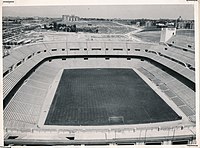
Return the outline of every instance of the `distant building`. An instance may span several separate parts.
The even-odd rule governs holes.
[[[39,18],[39,16],[34,16],[33,18],[36,20],[40,19]]]
[[[153,23],[152,21],[146,21],[145,23],[145,27],[152,27]]]
[[[175,23],[173,22],[168,22],[167,21],[166,26],[171,27],[175,27]]]
[[[188,20],[183,20],[180,15],[179,17],[176,21],[176,28],[179,29],[194,29],[194,21]]]
[[[62,15],[62,21],[69,21],[69,15]]]
[[[177,29],[184,29],[185,27],[185,23],[183,22],[177,22]]]
[[[67,21],[71,22],[75,21],[79,21],[80,19],[80,17],[73,15],[62,15],[62,21],[66,22]]]
[[[194,21],[189,21],[185,22],[185,28],[188,29],[194,29]]]
[[[136,22],[136,26],[140,27],[138,26],[140,26],[140,22],[138,22],[140,21]]]

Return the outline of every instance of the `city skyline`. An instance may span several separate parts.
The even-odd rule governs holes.
[[[66,6],[15,6],[3,7],[2,11],[3,16],[9,16],[30,17],[38,16],[41,17],[56,17],[54,18],[62,17],[62,15],[76,15],[80,17],[93,18],[100,18],[111,19],[115,18],[128,19],[137,19],[141,18],[152,19],[176,19],[180,16],[184,19],[189,20],[193,20],[194,18],[194,6],[192,5],[82,5],[76,6],[78,5],[73,5],[69,6],[70,5]],[[176,12],[173,11],[176,10]]]

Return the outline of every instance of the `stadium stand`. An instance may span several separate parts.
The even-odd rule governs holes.
[[[190,52],[194,52],[195,47],[194,44],[194,37],[188,37],[187,35],[187,37],[184,35],[178,35],[174,36],[166,42],[168,43],[168,44],[174,47],[190,51]]]
[[[21,129],[16,131],[20,133],[22,129],[27,129],[34,128],[30,133],[31,134],[35,133],[43,104],[46,96],[58,71],[62,69],[79,68],[83,67],[88,68],[94,67],[98,64],[98,67],[122,67],[135,68],[160,89],[169,99],[173,101],[182,112],[187,116],[190,121],[195,122],[195,70],[186,66],[191,65],[194,69],[194,53],[185,51],[175,47],[170,47],[166,45],[124,42],[120,43],[112,42],[67,42],[63,41],[61,42],[48,42],[26,45],[16,49],[3,59],[4,64],[3,69],[4,74],[3,81],[3,98],[5,103],[4,106],[4,126],[8,137],[9,129],[12,134],[15,128]],[[167,136],[170,130],[160,130],[156,129],[143,129],[130,132],[130,129],[119,131],[111,131],[105,132],[101,130],[96,132],[96,136],[90,136],[94,135],[94,131],[77,131],[82,134],[76,134],[76,138],[80,139],[84,139],[84,137],[94,137],[102,139],[112,139],[113,137],[121,139],[130,137],[126,135],[131,135],[137,138],[143,136],[151,137],[152,132],[155,130],[156,135],[162,137]],[[57,133],[68,133],[61,129],[52,131],[47,130],[48,132]],[[85,115],[85,120],[91,116],[92,115]],[[180,135],[185,135],[185,129],[183,134],[179,129]],[[44,129],[40,129],[39,132],[45,132]],[[170,128],[171,136],[173,136],[173,132]],[[104,114],[103,110],[99,115]],[[71,114],[70,109],[68,114]]]
[[[176,105],[189,117],[195,115],[195,95],[194,91],[189,88],[179,81],[165,72],[155,66],[154,66],[147,63],[140,68],[137,69],[142,72],[148,78],[154,82],[153,79],[158,79],[162,82],[161,85],[161,89],[169,98],[173,100]],[[154,84],[158,85],[157,83]]]
[[[28,80],[26,80],[22,86],[18,91],[14,97],[13,97],[8,106],[4,110],[5,114],[4,115],[5,123],[8,121],[18,121],[26,123],[28,123],[28,126],[37,124],[41,110],[42,105],[49,87],[52,83],[53,79],[57,73],[57,69],[54,68],[56,67],[48,67],[48,66],[44,64],[43,66],[46,67],[40,71],[41,67],[33,73],[35,74],[31,76],[30,76]],[[26,124],[23,125],[26,127]]]

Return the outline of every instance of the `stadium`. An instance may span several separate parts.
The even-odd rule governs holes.
[[[143,41],[109,40],[96,39],[84,40],[79,40],[81,35],[73,34],[68,35],[74,39],[63,39],[63,35],[53,34],[54,40],[35,43],[21,46],[12,51],[9,55],[3,58],[3,93],[4,115],[4,139],[5,145],[48,145],[50,146],[57,145],[159,145],[194,144],[196,140],[195,115],[195,58],[194,37],[176,33],[167,42],[155,43]]]

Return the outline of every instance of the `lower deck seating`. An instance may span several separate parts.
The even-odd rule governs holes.
[[[16,127],[16,125],[20,127],[21,128],[33,126],[36,126],[38,122],[42,106],[49,88],[49,87],[52,83],[58,71],[59,70],[54,70],[57,69],[44,64],[33,73],[24,83],[9,103],[4,110],[4,121],[5,127]],[[42,68],[45,67],[44,69]]]
[[[149,79],[157,85],[154,80],[158,78],[160,83],[159,88],[178,106],[190,119],[190,117],[195,115],[195,92],[179,81],[167,73],[155,66],[151,65],[151,64],[146,62],[146,64],[143,64],[142,67],[138,68],[138,70],[142,73]]]

